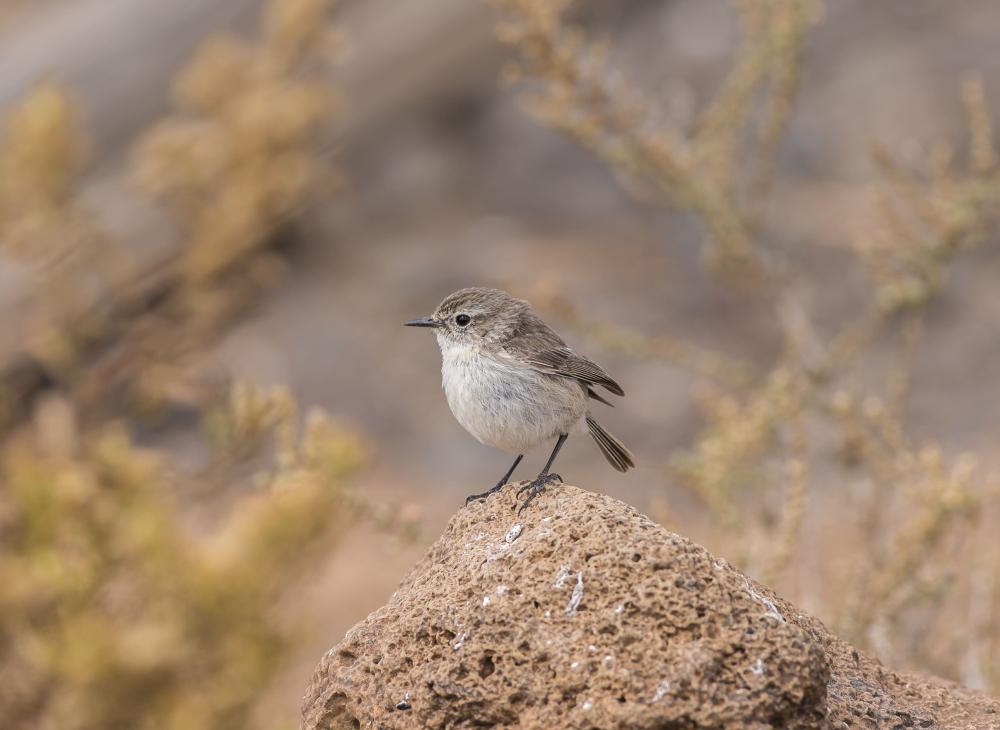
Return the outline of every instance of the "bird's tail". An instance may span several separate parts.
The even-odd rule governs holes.
[[[615,469],[623,473],[634,466],[634,458],[628,448],[596,422],[591,415],[587,413],[586,422],[589,432],[601,450],[604,456]]]

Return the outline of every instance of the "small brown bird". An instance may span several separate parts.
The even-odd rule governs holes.
[[[563,340],[533,312],[528,303],[497,289],[469,288],[452,293],[439,305],[433,315],[406,322],[406,326],[434,328],[442,357],[442,383],[450,408],[460,424],[480,442],[517,454],[512,466],[491,490],[468,497],[465,503],[491,495],[507,484],[525,451],[556,438],[554,449],[538,477],[517,492],[529,491],[519,511],[523,511],[548,484],[562,479],[549,471],[570,432],[589,432],[612,467],[623,472],[635,465],[629,449],[597,423],[589,412],[589,398],[610,405],[595,389],[601,388],[621,397],[624,391],[600,366],[569,348]]]

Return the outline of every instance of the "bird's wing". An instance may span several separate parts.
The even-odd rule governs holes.
[[[586,390],[589,397],[611,407],[614,407],[614,404],[609,401],[602,396],[597,392],[588,386]]]
[[[525,362],[543,372],[574,378],[588,385],[599,385],[616,395],[623,396],[625,391],[601,367],[587,358],[576,353],[567,346],[559,349],[536,352],[524,357]]]
[[[537,317],[533,317],[530,325],[519,332],[505,344],[505,348],[511,356],[541,372],[573,378],[588,386],[594,385],[603,387],[615,395],[624,396],[624,390],[600,366],[569,348],[559,336]],[[602,402],[608,403],[588,387],[588,395]]]

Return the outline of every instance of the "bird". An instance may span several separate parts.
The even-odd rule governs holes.
[[[451,293],[441,302],[432,315],[406,321],[403,326],[433,328],[442,357],[442,385],[449,406],[458,423],[480,442],[516,455],[513,463],[496,485],[482,493],[468,496],[466,504],[489,497],[507,484],[526,452],[554,440],[554,447],[538,477],[519,488],[516,494],[529,493],[517,512],[523,512],[547,486],[563,479],[550,470],[570,433],[589,433],[611,466],[622,473],[635,466],[634,457],[627,447],[598,423],[589,410],[591,399],[610,406],[601,391],[624,397],[624,389],[598,365],[573,349],[535,313],[528,302],[495,288],[471,287]]]

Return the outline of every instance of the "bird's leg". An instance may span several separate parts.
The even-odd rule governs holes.
[[[551,454],[543,469],[536,479],[520,488],[517,492],[518,495],[527,490],[529,494],[521,506],[518,511],[519,514],[524,511],[534,498],[543,491],[548,484],[554,481],[562,481],[561,476],[557,474],[550,474],[549,470],[554,462],[565,441],[568,437],[568,434],[562,433],[559,437]]]
[[[520,454],[516,458],[511,466],[506,473],[494,487],[483,493],[471,495],[466,498],[466,505],[475,500],[486,498],[500,489],[507,484],[514,471],[522,459],[524,454]]]

